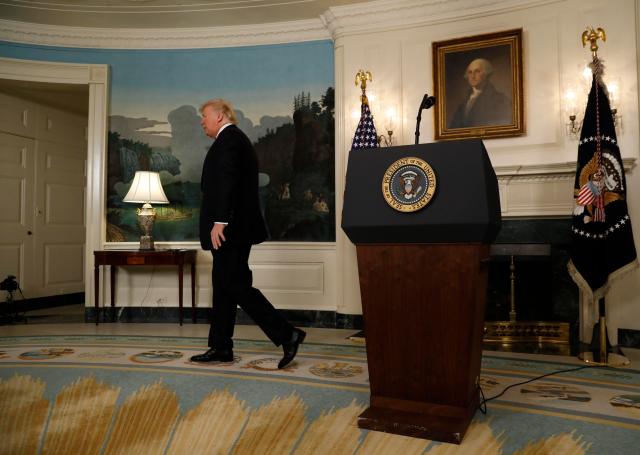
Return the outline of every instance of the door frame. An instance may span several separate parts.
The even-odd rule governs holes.
[[[92,303],[94,285],[93,280],[93,251],[101,249],[106,239],[105,194],[104,196],[106,177],[108,92],[109,68],[107,64],[87,64],[67,63],[0,58],[0,78],[36,82],[74,84],[88,85],[89,93],[87,143],[85,217],[85,251],[84,258],[85,306]]]

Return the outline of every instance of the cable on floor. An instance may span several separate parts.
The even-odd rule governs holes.
[[[556,371],[535,377],[526,381],[521,382],[513,384],[506,387],[498,394],[489,398],[485,398],[483,391],[478,381],[477,385],[481,398],[481,400],[478,406],[479,410],[484,414],[487,414],[487,408],[486,403],[490,401],[498,398],[505,394],[508,390],[514,387],[530,383],[541,379],[547,377],[558,374],[572,372],[581,370],[589,368],[610,368],[607,366],[585,365],[578,367],[569,369],[561,370]]]

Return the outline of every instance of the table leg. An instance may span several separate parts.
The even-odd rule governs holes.
[[[181,262],[178,267],[179,271],[179,322],[181,326],[183,322],[183,263]]]
[[[99,323],[99,265],[94,263],[94,280],[95,314],[95,324],[98,325]]]
[[[191,285],[192,307],[192,318],[194,325],[196,322],[196,317],[195,296],[195,262],[191,263]]]
[[[111,264],[110,269],[110,280],[111,304],[112,322],[115,322],[115,286],[116,270],[116,266]]]

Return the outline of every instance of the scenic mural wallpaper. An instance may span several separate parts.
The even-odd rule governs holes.
[[[200,126],[199,107],[206,100],[219,97],[229,100],[236,109],[240,127],[254,143],[260,164],[260,198],[271,241],[335,241],[334,110],[333,44],[330,40],[302,43],[210,49],[168,50],[129,50],[71,49],[0,45],[0,54],[8,57],[109,64],[111,73],[107,179],[107,241],[137,241],[141,232],[136,224],[136,204],[122,203],[136,170],[159,171],[169,205],[156,205],[157,218],[154,228],[155,241],[198,241],[201,166],[212,140],[204,135]]]

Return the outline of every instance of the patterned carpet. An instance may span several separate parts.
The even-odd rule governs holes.
[[[295,362],[285,370],[275,368],[281,352],[266,342],[237,340],[234,364],[200,365],[188,362],[189,356],[203,351],[205,339],[134,336],[35,336],[26,337],[0,337],[0,454],[219,454],[436,454],[637,454],[640,443],[640,370],[589,369],[558,375],[511,389],[498,399],[488,403],[488,415],[478,412],[462,444],[458,446],[357,429],[356,418],[369,401],[365,347],[316,344],[304,344]],[[487,397],[495,395],[508,385],[576,365],[532,360],[523,355],[499,356],[487,353],[483,359],[482,387]]]

